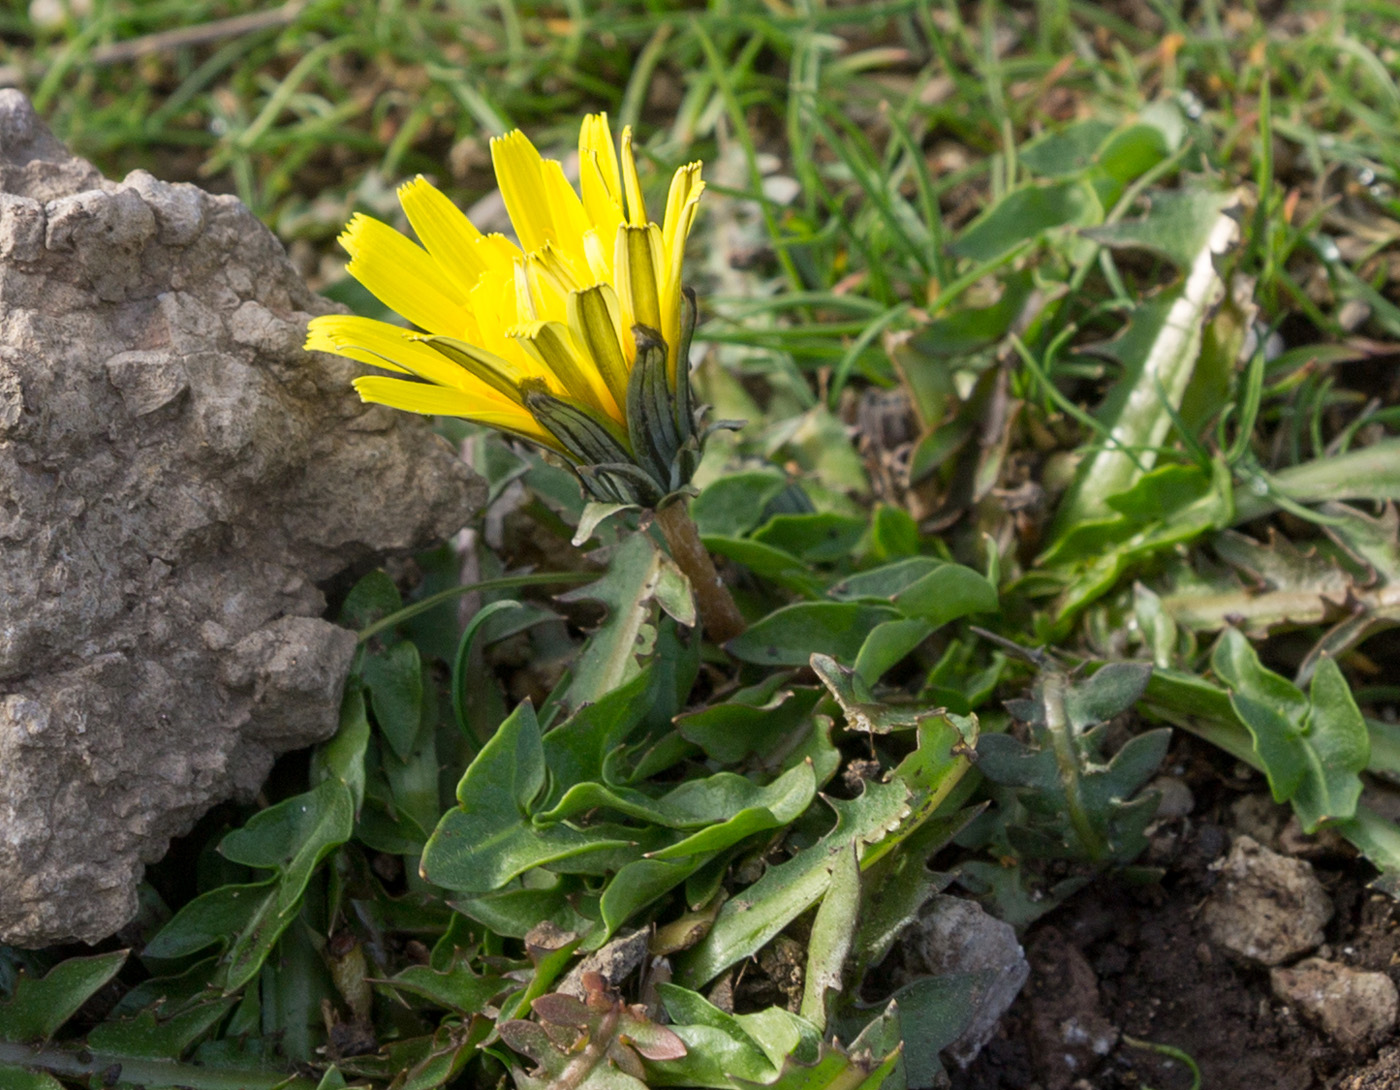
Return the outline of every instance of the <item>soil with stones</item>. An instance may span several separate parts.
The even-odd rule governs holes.
[[[1031,965],[1030,979],[994,1037],[967,1070],[952,1072],[952,1090],[1187,1090],[1194,1082],[1183,1053],[1199,1066],[1201,1087],[1267,1087],[1273,1090],[1377,1090],[1400,1086],[1400,1037],[1395,1032],[1394,982],[1400,982],[1400,905],[1365,885],[1375,872],[1339,839],[1303,836],[1284,809],[1273,805],[1260,778],[1192,739],[1182,738],[1165,766],[1191,790],[1189,814],[1157,824],[1145,862],[1162,868],[1161,881],[1133,884],[1121,878],[1100,880],[1029,928],[1023,938]],[[1291,955],[1273,970],[1222,946],[1219,905],[1230,896],[1232,845],[1239,842],[1305,877],[1332,905],[1317,948]],[[1318,959],[1347,985],[1289,989]],[[1257,917],[1293,915],[1278,910],[1282,894],[1266,890],[1259,905],[1238,908]],[[1353,1027],[1369,1019],[1368,1032],[1359,1038]]]

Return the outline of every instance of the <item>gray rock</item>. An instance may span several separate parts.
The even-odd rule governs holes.
[[[141,871],[214,802],[255,792],[276,754],[330,735],[354,636],[320,618],[326,604],[320,586],[350,569],[442,539],[464,525],[484,497],[484,486],[420,420],[361,404],[348,385],[357,365],[300,349],[307,318],[335,308],[302,285],[273,236],[236,199],[159,181],[142,171],[114,183],[62,148],[18,91],[0,91],[0,876],[0,942],[19,945],[102,939],[133,916]]]
[[[916,923],[917,932],[905,938],[931,975],[977,973],[982,979],[972,993],[972,1019],[959,1038],[943,1050],[947,1056],[965,1069],[992,1037],[1003,1014],[1009,1008],[1029,976],[1030,966],[1012,927],[988,914],[974,901],[941,894],[933,899],[931,909]]]
[[[619,936],[585,957],[569,972],[556,990],[583,1000],[587,994],[583,981],[585,973],[597,973],[609,988],[618,989],[623,981],[643,965],[647,957],[650,934],[648,930],[640,929]]]
[[[1220,872],[1220,881],[1205,903],[1201,918],[1212,940],[1235,956],[1262,966],[1274,966],[1313,949],[1323,941],[1325,926],[1333,914],[1333,905],[1307,861],[1288,858],[1261,846],[1249,836],[1238,836],[1226,857],[1211,866]]]
[[[1319,958],[1309,958],[1290,968],[1274,968],[1270,974],[1271,987],[1277,997],[1297,1007],[1302,1014],[1342,1047],[1354,1052],[1367,1052],[1391,1034],[1400,1011],[1400,997],[1394,984],[1386,974],[1362,970]]]

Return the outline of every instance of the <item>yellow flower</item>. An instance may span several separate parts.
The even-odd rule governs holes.
[[[440,192],[420,177],[400,187],[398,197],[419,244],[371,217],[356,214],[341,236],[351,275],[421,332],[357,316],[318,316],[309,326],[306,348],[339,354],[392,372],[354,380],[362,399],[413,412],[463,417],[541,444],[566,457],[597,499],[650,503],[686,484],[698,453],[685,359],[694,322],[694,299],[681,285],[683,250],[704,188],[698,162],[680,168],[672,181],[662,224],[648,221],[628,130],[622,132],[620,161],[604,114],[585,118],[579,140],[580,191],[570,186],[560,162],[544,159],[520,130],[492,140],[491,151],[499,188],[519,243],[480,231]]]

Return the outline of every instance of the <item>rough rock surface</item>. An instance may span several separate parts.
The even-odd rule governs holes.
[[[1221,880],[1203,906],[1202,919],[1212,940],[1241,959],[1263,966],[1274,966],[1317,947],[1323,940],[1325,926],[1334,912],[1332,903],[1308,862],[1283,856],[1266,848],[1248,836],[1238,836],[1226,858],[1218,864]]]
[[[650,930],[640,929],[619,936],[585,957],[571,970],[555,990],[582,1000],[588,997],[584,983],[585,974],[596,973],[609,988],[619,990],[622,982],[641,967],[647,959]]]
[[[1319,958],[1309,958],[1290,968],[1274,968],[1270,974],[1270,983],[1275,996],[1294,1005],[1311,1021],[1343,1047],[1355,1052],[1368,1051],[1387,1037],[1395,1025],[1400,1008],[1400,997],[1394,984],[1385,973],[1363,970]]]
[[[381,554],[421,546],[459,529],[482,500],[484,487],[419,420],[361,405],[347,384],[355,364],[300,349],[307,317],[334,308],[302,285],[275,239],[238,201],[136,172],[118,184],[66,152],[16,91],[0,91],[0,876],[0,942],[27,946],[106,937],[134,915],[138,877],[213,802],[255,791],[277,753],[329,735],[354,636],[320,619],[326,604],[318,585]]]
[[[1029,975],[1030,965],[1012,927],[988,914],[980,905],[967,899],[941,895],[933,899],[932,906],[917,923],[918,933],[912,941],[927,973],[936,976],[955,973],[976,973],[982,978],[968,999],[975,1013],[961,1036],[943,1051],[962,1068],[968,1066],[994,1034],[1002,1016],[1016,998]]]

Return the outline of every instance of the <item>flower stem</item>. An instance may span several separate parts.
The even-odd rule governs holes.
[[[722,644],[739,635],[745,630],[746,624],[726,586],[722,583],[711,558],[700,539],[697,528],[688,513],[686,501],[678,500],[655,510],[656,522],[660,528],[675,562],[689,580],[695,595],[701,622],[706,633],[715,643]]]

